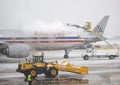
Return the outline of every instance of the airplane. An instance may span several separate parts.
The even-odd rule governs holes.
[[[55,33],[49,32],[41,32],[40,30],[36,31],[33,31],[33,35],[29,34],[29,30],[28,32],[25,33],[25,32],[20,31],[0,29],[0,52],[10,58],[21,58],[28,57],[31,51],[34,50],[41,51],[58,50],[65,50],[64,58],[69,58],[68,51],[68,49],[71,49],[80,46],[84,46],[88,44],[93,42],[102,41],[100,37],[99,37],[96,35],[102,36],[104,32],[105,28],[109,18],[109,16],[104,16],[100,22],[94,27],[92,31],[88,31],[82,35],[80,34],[82,33],[69,33],[65,31],[61,32],[53,32]],[[86,30],[84,26],[83,28],[85,30]],[[67,24],[67,26],[71,26],[69,25]],[[75,27],[75,26],[76,25],[72,26]],[[26,33],[28,34],[26,36]],[[104,40],[106,39],[105,37]],[[80,27],[79,25],[78,27]]]

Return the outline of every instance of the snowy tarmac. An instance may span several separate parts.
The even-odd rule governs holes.
[[[115,60],[110,60],[107,58],[97,58],[88,60],[84,60],[80,57],[81,55],[79,50],[73,50],[75,51],[71,51],[69,59],[65,59],[62,57],[64,53],[64,51],[57,51],[45,52],[45,61],[50,62],[48,61],[53,61],[58,60],[59,64],[60,63],[65,60],[70,62],[72,64],[80,66],[87,66],[89,67],[89,71],[88,75],[83,75],[67,72],[65,72],[59,71],[59,75],[56,78],[52,79],[45,78],[44,74],[40,75],[34,80],[33,81],[33,85],[120,85],[120,59],[119,57],[114,59]],[[19,73],[16,72],[17,64],[18,63],[0,63],[0,85],[28,85],[28,83],[25,78],[23,74]]]

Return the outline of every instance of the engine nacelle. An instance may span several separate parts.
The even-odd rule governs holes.
[[[28,57],[30,53],[30,47],[28,45],[24,44],[11,44],[13,45],[8,45],[8,46],[5,51],[5,54],[8,56],[6,57],[15,58],[21,58]]]

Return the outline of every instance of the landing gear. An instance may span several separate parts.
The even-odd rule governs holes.
[[[64,55],[64,59],[65,57],[66,59],[69,58],[69,55]]]
[[[69,58],[69,54],[68,56],[69,52],[66,50],[68,49],[65,49],[65,53],[64,58],[67,58],[65,59]]]

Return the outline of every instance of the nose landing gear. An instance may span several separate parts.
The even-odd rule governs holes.
[[[68,56],[69,53],[67,49],[65,49],[64,59],[65,57],[66,59],[69,58],[69,54]]]

